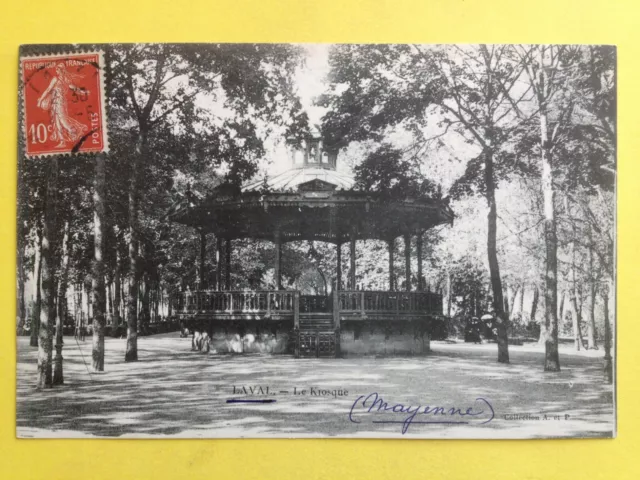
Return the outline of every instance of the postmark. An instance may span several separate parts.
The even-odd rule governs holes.
[[[108,142],[104,101],[104,61],[102,52],[96,51],[46,56],[21,57],[20,69],[23,86],[23,128],[26,156],[43,156],[61,154],[88,153],[96,153],[108,151]]]

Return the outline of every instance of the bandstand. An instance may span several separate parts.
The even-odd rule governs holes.
[[[200,288],[175,293],[172,298],[172,309],[175,316],[192,330],[207,331],[213,352],[256,352],[293,354],[297,357],[332,357],[359,354],[423,354],[429,351],[430,336],[436,324],[443,321],[442,296],[424,289],[422,258],[422,238],[425,231],[437,225],[451,223],[455,215],[444,201],[425,198],[392,199],[382,194],[353,190],[354,179],[337,170],[338,153],[324,150],[321,139],[316,133],[300,146],[287,145],[290,169],[281,174],[245,185],[240,191],[218,191],[214,196],[198,201],[192,198],[170,215],[170,220],[194,227],[200,234]],[[304,295],[300,291],[283,289],[281,278],[281,246],[290,241],[315,241],[328,242],[336,246],[336,268],[330,295]],[[275,288],[269,290],[231,291],[230,270],[233,242],[239,239],[259,239],[273,242]],[[388,246],[388,288],[382,291],[356,289],[356,253],[358,240],[384,240]],[[208,234],[215,236],[218,266],[214,283],[205,289],[204,264]],[[404,241],[405,269],[402,291],[393,275],[395,246],[399,238]],[[417,264],[417,286],[412,291],[411,246],[415,237]],[[342,257],[344,244],[348,245],[349,266],[347,278],[343,278]]]

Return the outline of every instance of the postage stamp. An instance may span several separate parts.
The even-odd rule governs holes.
[[[108,146],[104,102],[104,63],[102,51],[74,53],[52,56],[21,57],[21,75],[23,83],[23,109],[25,150],[26,156],[38,156],[75,153],[104,152],[108,150]]]

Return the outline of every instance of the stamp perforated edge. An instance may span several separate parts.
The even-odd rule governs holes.
[[[22,134],[25,147],[22,156],[29,158],[41,158],[53,156],[97,155],[103,153],[109,153],[109,140],[107,124],[107,117],[105,89],[105,78],[106,72],[105,68],[104,53],[102,50],[84,50],[80,49],[72,51],[56,53],[20,56],[19,61],[19,90],[22,94],[19,111],[20,130]],[[103,148],[98,151],[62,152],[52,152],[32,154],[27,153],[26,145],[28,141],[28,134],[26,124],[25,89],[26,85],[24,81],[23,70],[23,63],[30,60],[41,59],[67,58],[77,56],[84,56],[86,55],[97,55],[100,73],[99,78],[101,118],[101,123],[100,127],[103,133]]]

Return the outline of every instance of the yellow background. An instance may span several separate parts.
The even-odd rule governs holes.
[[[640,479],[640,381],[640,326],[637,282],[638,244],[637,212],[640,201],[638,154],[640,98],[640,24],[638,0],[285,0],[100,0],[7,0],[0,7],[0,265],[0,479],[176,479],[181,478],[322,479],[357,478],[536,479],[541,478]],[[22,43],[117,42],[248,42],[372,42],[603,43],[619,45],[619,207],[618,438],[614,440],[478,441],[374,440],[21,440],[15,440],[15,231],[18,44]]]

